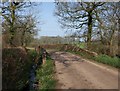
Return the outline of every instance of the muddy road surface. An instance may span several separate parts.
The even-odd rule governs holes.
[[[57,85],[56,89],[118,89],[118,70],[114,68],[107,66],[106,66],[102,64],[87,60],[84,59],[79,56],[70,53],[64,52],[59,52],[53,51],[55,52],[50,52],[50,54],[52,58],[55,62],[56,72],[56,78],[58,82]]]

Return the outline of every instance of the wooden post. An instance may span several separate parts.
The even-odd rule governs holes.
[[[36,46],[38,47],[35,47],[35,51],[37,52],[37,55],[35,60],[35,64],[37,64],[39,60],[40,52],[41,47],[40,46]]]
[[[39,46],[37,47],[35,47],[35,50],[39,56],[40,52],[41,47]]]
[[[65,51],[68,49],[66,44],[65,47]]]
[[[44,50],[42,57],[42,64],[44,65],[46,62],[46,52]]]

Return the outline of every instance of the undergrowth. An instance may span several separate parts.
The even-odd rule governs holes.
[[[29,74],[32,63],[33,64],[31,55],[30,53],[26,54],[25,51],[21,50],[23,49],[17,48],[5,48],[3,49],[2,50],[2,55],[3,53],[2,58],[3,62],[2,63],[2,68],[3,72],[2,75],[2,79],[3,83],[2,84],[2,88],[3,90],[7,90],[11,89],[13,90],[17,89],[15,90],[20,90],[24,88],[24,87],[27,83],[29,79]]]

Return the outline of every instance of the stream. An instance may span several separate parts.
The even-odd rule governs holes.
[[[42,56],[40,56],[38,60],[39,60],[37,64],[33,64],[31,67],[30,71],[29,80],[25,87],[25,89],[24,87],[22,91],[34,91],[38,89],[39,87],[38,88],[39,84],[39,83],[36,79],[36,71],[39,67],[40,65],[41,67],[42,61]]]
[[[30,90],[35,90],[36,89],[35,85],[36,86],[35,82],[36,84],[35,80],[36,82],[36,72],[35,72],[37,68],[37,65],[33,65],[31,69],[30,73],[29,86],[29,90],[32,91]]]
[[[24,87],[22,91],[34,91],[38,89],[39,82],[36,80],[36,71],[38,67],[39,65],[40,67],[40,63],[38,64],[33,64],[31,67],[29,78],[29,80],[25,87]]]
[[[33,64],[30,71],[29,80],[28,82],[22,90],[23,91],[35,91],[37,89],[38,83],[37,81],[36,83],[36,71],[37,67],[34,63],[34,66]]]

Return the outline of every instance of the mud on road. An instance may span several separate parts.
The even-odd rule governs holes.
[[[104,65],[97,64],[93,62],[87,61],[84,59],[76,55],[70,53],[64,52],[50,52],[52,59],[54,59],[55,63],[56,71],[56,78],[58,82],[57,85],[56,89],[118,89],[118,70],[113,68],[112,69],[104,66]]]

